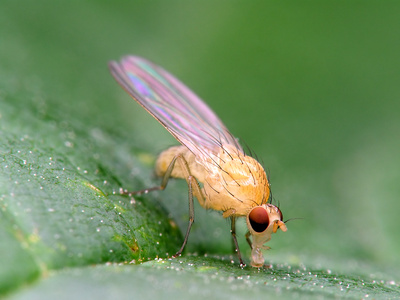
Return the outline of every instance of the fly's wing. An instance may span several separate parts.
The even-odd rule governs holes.
[[[175,77],[160,67],[142,58],[133,56],[126,56],[119,62],[110,62],[109,66],[112,74],[118,83],[142,106],[166,128],[180,143],[184,145],[197,156],[207,156],[217,153],[222,144],[228,144],[233,145],[242,153],[242,149],[235,138],[228,131],[225,126],[210,108],[195,94]]]

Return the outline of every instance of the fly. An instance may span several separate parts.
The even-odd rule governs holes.
[[[169,148],[162,152],[157,159],[155,168],[156,174],[162,178],[161,185],[144,191],[165,190],[170,177],[186,179],[189,191],[189,221],[184,240],[182,246],[174,256],[179,256],[185,248],[194,219],[194,199],[195,197],[203,208],[221,211],[223,218],[231,218],[231,232],[241,266],[245,265],[242,259],[236,236],[236,218],[245,216],[248,230],[245,236],[247,241],[251,248],[251,266],[261,268],[264,264],[264,258],[261,250],[270,248],[264,245],[279,228],[283,231],[287,230],[281,211],[277,206],[271,204],[270,191],[270,185],[265,172],[260,163],[250,156],[246,155],[236,138],[231,134],[213,111],[195,94],[175,77],[160,67],[140,57],[134,56],[126,56],[119,62],[110,62],[109,67],[114,78],[141,106],[164,126],[182,145]]]

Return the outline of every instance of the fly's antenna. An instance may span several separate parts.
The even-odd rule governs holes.
[[[285,221],[283,222],[286,223],[290,221],[297,220],[302,220],[305,218],[301,218],[300,217],[296,218],[292,218],[288,219]]]

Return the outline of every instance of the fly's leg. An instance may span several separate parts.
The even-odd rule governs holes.
[[[197,180],[192,176],[191,175],[187,178],[189,193],[188,198],[189,196],[189,220],[187,230],[184,239],[184,241],[181,247],[178,251],[173,257],[175,257],[180,256],[184,249],[187,243],[189,236],[191,228],[194,222],[194,203],[193,198],[194,190],[193,192],[194,187],[199,187]]]
[[[235,247],[235,252],[236,250],[239,260],[240,266],[242,266],[244,267],[245,265],[242,259],[241,254],[237,240],[236,235],[236,217],[231,216],[231,232]]]
[[[170,178],[176,163],[178,163],[183,175],[182,177],[186,179],[188,185],[189,195],[188,194],[189,202],[189,221],[185,236],[184,241],[181,247],[178,251],[173,257],[179,256],[183,251],[187,243],[191,228],[194,221],[194,202],[193,198],[196,197],[201,205],[203,206],[204,202],[204,197],[201,191],[199,184],[194,176],[191,175],[190,169],[187,162],[182,154],[177,154],[172,160],[163,176],[160,186],[158,186],[151,188],[135,192],[126,193],[131,195],[134,194],[147,193],[151,191],[160,190],[164,190],[166,187]]]
[[[250,235],[251,235],[249,231],[247,231],[246,235],[245,233],[246,240],[249,245],[251,249],[253,249],[252,242],[250,239]]]
[[[169,165],[163,177],[160,185],[150,188],[137,191],[129,191],[123,192],[120,194],[135,195],[142,194],[146,194],[152,191],[160,190],[164,190],[166,188],[172,172],[175,165],[175,163],[179,157],[184,160],[183,156],[182,155],[178,155],[173,158],[173,159]]]
[[[185,236],[184,241],[181,247],[174,257],[181,255],[187,243],[191,228],[194,221],[194,202],[193,197],[196,197],[201,205],[203,206],[205,200],[198,182],[195,177],[191,175],[190,169],[187,162],[182,154],[177,154],[179,155],[175,156],[167,170],[167,173],[171,167],[170,173],[172,172],[172,168],[174,168],[170,166],[178,162],[184,177],[186,179],[188,186],[189,210],[189,221],[187,229]]]

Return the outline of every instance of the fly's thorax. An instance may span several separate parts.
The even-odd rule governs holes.
[[[208,208],[225,211],[230,210],[235,213],[230,215],[242,216],[246,215],[252,207],[260,205],[267,202],[270,193],[269,184],[263,167],[253,158],[244,154],[238,149],[231,145],[223,145],[220,149],[219,155],[209,161],[206,165],[207,172],[204,183],[204,191],[207,196],[208,203],[207,204]]]
[[[203,182],[205,174],[205,170],[203,166],[198,163],[194,154],[186,147],[182,145],[171,147],[161,152],[156,161],[155,168],[156,175],[160,177],[164,176],[169,166],[173,160],[177,155],[181,154],[185,160],[189,168],[190,172],[199,182]],[[185,173],[182,169],[182,167],[179,162],[176,162],[172,171],[171,177],[177,178],[181,178],[185,179]]]
[[[246,217],[246,221],[248,229],[252,237],[252,249],[251,262],[252,266],[257,267],[261,267],[264,263],[264,258],[262,254],[261,250],[268,248],[263,245],[270,240],[272,233],[276,233],[279,227],[283,232],[287,231],[286,224],[282,221],[283,217],[282,213],[278,207],[274,205],[268,203],[252,208]]]

